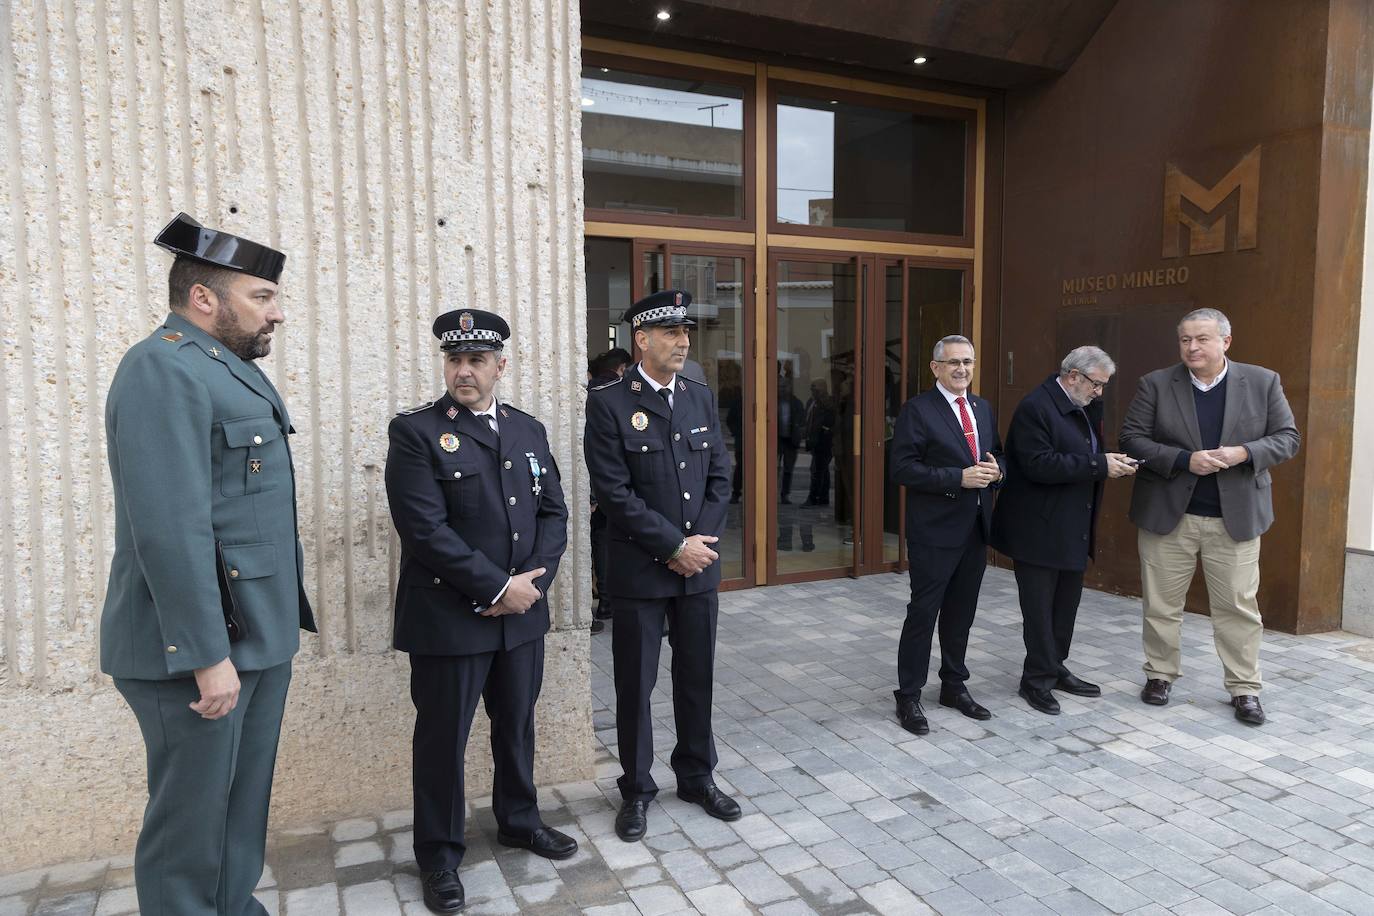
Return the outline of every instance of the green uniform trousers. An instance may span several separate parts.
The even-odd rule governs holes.
[[[142,916],[261,916],[267,912],[252,895],[263,871],[270,794],[285,699],[291,676],[290,661],[265,670],[239,672],[241,691],[237,706],[230,714],[218,720],[206,720],[187,706],[200,698],[194,677],[160,680],[116,678],[114,684],[135,712],[146,745],[149,798],[135,853],[135,882]]]

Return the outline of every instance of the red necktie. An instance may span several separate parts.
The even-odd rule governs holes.
[[[966,408],[965,397],[957,397],[956,402],[959,409],[960,418],[967,445],[974,462],[977,463],[979,459],[977,448],[975,431],[969,414]]]

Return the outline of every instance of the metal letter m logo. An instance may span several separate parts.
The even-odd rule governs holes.
[[[1236,250],[1257,248],[1257,213],[1259,194],[1261,147],[1256,146],[1212,188],[1206,188],[1185,174],[1173,162],[1166,163],[1164,187],[1163,232],[1163,258],[1223,252],[1226,245],[1229,207],[1222,211],[1221,206],[1237,191],[1236,216]],[[1185,226],[1189,232],[1187,252],[1181,251],[1181,234]],[[1185,211],[1184,200],[1199,212],[1198,219]]]

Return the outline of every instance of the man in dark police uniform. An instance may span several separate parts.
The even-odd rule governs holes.
[[[170,310],[164,324],[124,354],[107,396],[106,424],[115,509],[115,546],[101,623],[101,665],[135,713],[147,748],[149,798],[133,864],[140,911],[151,916],[266,914],[252,894],[262,874],[270,793],[283,711],[300,629],[316,629],[304,590],[288,414],[276,389],[254,361],[268,354],[274,328],[286,319],[276,298],[285,254],[177,215],[154,240],[176,257],[169,274]]]
[[[498,842],[552,859],[570,858],[578,850],[575,840],[542,824],[533,780],[534,708],[542,684],[545,634],[551,625],[546,595],[567,543],[567,509],[544,427],[532,417],[494,398],[494,387],[505,371],[504,342],[511,335],[506,321],[494,313],[473,309],[441,314],[432,327],[444,353],[445,394],[437,400],[401,414],[391,421],[385,478],[392,516],[402,545],[395,619],[395,647],[410,654],[412,699],[417,711],[413,749],[414,847],[426,904],[432,912],[455,913],[465,902],[458,870],[464,855],[464,751],[479,697],[486,703],[494,762],[493,811],[499,827]]]
[[[647,806],[658,791],[651,773],[653,749],[650,707],[666,619],[671,629],[673,698],[677,743],[671,758],[679,796],[723,821],[740,818],[740,807],[715,786],[711,777],[717,758],[710,724],[720,568],[713,545],[724,528],[730,494],[730,464],[720,432],[715,398],[707,386],[682,374],[689,347],[688,292],[667,289],[636,302],[626,313],[643,360],[618,380],[589,392],[584,449],[595,499],[608,520],[609,556],[607,586],[613,602],[613,650],[618,744],[623,773],[618,782],[624,802],[614,825],[622,841],[641,839],[647,827]]]

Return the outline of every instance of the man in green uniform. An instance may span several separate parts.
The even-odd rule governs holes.
[[[139,907],[144,916],[240,916],[267,912],[251,895],[262,874],[269,798],[282,715],[300,628],[316,629],[303,584],[287,412],[276,390],[254,361],[269,353],[273,329],[285,320],[276,295],[285,255],[253,242],[205,227],[181,213],[159,233],[156,243],[176,256],[169,275],[170,312],[163,325],[124,354],[107,397],[106,424],[115,508],[115,548],[101,623],[101,665],[134,711],[146,744],[149,797],[134,860]]]

